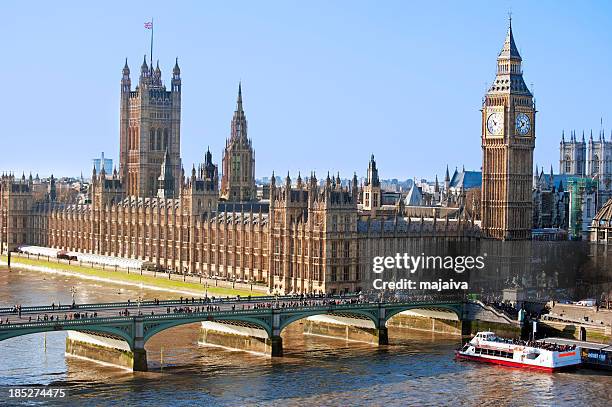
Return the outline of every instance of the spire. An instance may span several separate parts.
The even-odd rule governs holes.
[[[509,22],[507,34],[505,40],[504,45],[499,55],[498,59],[516,59],[520,61],[521,57],[519,53],[513,36],[512,25],[512,18],[509,14]]]
[[[247,122],[243,107],[242,93],[241,86],[241,82],[239,82],[238,95],[237,100],[236,109],[234,113],[231,125],[231,140],[238,140],[247,141]]]
[[[449,170],[448,164],[447,163],[445,177],[445,182],[450,181]]]
[[[236,111],[241,112],[243,111],[242,100],[241,81],[239,81],[238,95],[237,100],[237,104]]]
[[[181,91],[181,87],[180,70],[178,63],[178,56],[175,61],[175,64],[173,69],[173,73],[171,81],[171,88],[173,92],[179,92]]]
[[[212,162],[212,153],[210,151],[209,147],[207,147],[207,151],[205,155],[205,164],[211,164]]]
[[[298,171],[297,183],[296,184],[299,189],[301,189],[303,185],[302,179],[301,177],[301,173],[302,172]]]
[[[377,168],[376,163],[374,156],[374,154],[371,154],[371,158],[369,162],[368,167],[366,181],[366,185],[370,185],[374,187],[379,187],[380,185],[380,181]]]
[[[561,141],[564,142],[565,142],[564,134],[564,130],[562,130],[562,137]]]
[[[520,94],[527,96],[533,96],[524,81],[522,74],[522,69],[521,64],[522,60],[515,42],[511,23],[509,23],[506,37],[502,49],[498,55],[497,60],[497,71],[496,78],[489,90],[489,92],[509,94],[507,93]]]
[[[157,198],[174,198],[174,180],[172,176],[172,168],[169,154],[168,149],[166,149],[161,167],[160,175],[158,178],[158,185]],[[182,175],[181,182],[185,181],[184,180],[184,171],[182,168]]]
[[[125,63],[123,69],[123,73],[124,75],[128,75],[130,74],[130,70],[128,64],[128,60],[126,56]]]
[[[148,72],[149,68],[147,64],[146,58],[146,54],[145,56],[144,54],[143,63],[141,66],[141,73],[145,73]]]

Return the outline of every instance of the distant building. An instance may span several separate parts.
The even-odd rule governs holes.
[[[567,230],[569,225],[569,190],[567,189],[570,176],[563,174],[554,174],[551,166],[550,174],[546,174],[542,171],[538,172],[537,165],[534,176],[533,197],[534,204],[533,219],[533,228],[538,229],[559,228]]]
[[[612,197],[612,140],[606,140],[603,129],[599,131],[599,136],[594,139],[592,130],[587,142],[583,131],[581,140],[578,140],[574,131],[571,132],[569,141],[565,141],[565,135],[563,132],[560,144],[560,173],[570,176],[585,177],[592,179],[597,183],[597,199],[596,203],[597,209],[601,208],[606,201]]]
[[[593,242],[602,243],[612,243],[612,199],[609,199],[602,207],[594,217],[591,223],[589,233],[590,237],[589,240]]]
[[[100,158],[97,158],[93,159],[93,165],[96,170],[97,174],[101,172],[102,168],[104,168],[104,170],[107,174],[111,174],[113,171],[113,160],[111,159],[105,158],[104,153],[103,151]]]
[[[589,233],[589,228],[596,213],[597,182],[591,178],[577,177],[571,177],[568,179],[569,201],[569,235],[571,239],[579,240],[588,239]]]

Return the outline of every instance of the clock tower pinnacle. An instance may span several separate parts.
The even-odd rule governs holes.
[[[520,55],[513,36],[512,23],[510,18],[506,39],[497,59],[497,72],[495,80],[485,95],[482,108],[482,149],[483,153],[482,172],[482,230],[486,237],[503,240],[525,240],[531,238],[532,221],[532,182],[533,152],[535,145],[535,106],[532,95],[524,82]]]

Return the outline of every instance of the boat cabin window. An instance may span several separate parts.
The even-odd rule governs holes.
[[[477,336],[477,338],[490,341],[494,340],[495,336],[493,333],[478,333]]]

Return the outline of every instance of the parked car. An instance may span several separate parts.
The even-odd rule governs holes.
[[[142,270],[147,271],[155,271],[159,272],[164,271],[162,266],[152,262],[144,262],[141,267]]]
[[[64,251],[59,251],[57,254],[57,258],[60,259],[72,261],[76,261],[77,260],[77,256],[68,254],[68,252]]]

